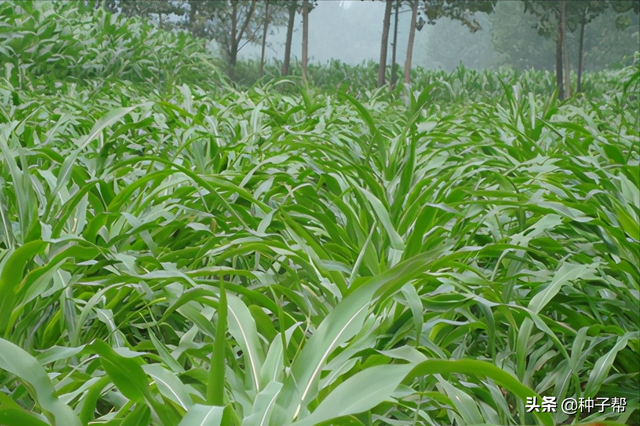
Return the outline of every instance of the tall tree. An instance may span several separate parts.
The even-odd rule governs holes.
[[[414,43],[416,26],[418,11],[418,4],[419,0],[412,0],[411,9],[411,17],[408,41],[405,64],[404,75],[404,84],[410,84],[410,80],[412,61],[413,47]]]
[[[558,30],[559,34],[557,43],[560,47],[559,57],[556,58],[557,61],[560,60],[560,70],[559,77],[562,81],[563,76],[562,74],[564,69],[564,85],[562,85],[561,90],[562,95],[560,96],[561,100],[565,97],[570,97],[570,77],[569,62],[566,49],[566,0],[560,0],[560,17],[558,25]],[[562,62],[564,59],[564,67],[563,69]]]
[[[285,61],[283,67],[283,75],[287,75],[288,72],[291,48],[294,14],[299,5],[299,10],[302,16],[302,50],[301,54],[302,78],[304,84],[306,85],[307,81],[308,55],[308,44],[309,38],[308,34],[309,30],[309,14],[318,4],[316,0],[301,0],[301,4],[296,0],[291,3],[289,10],[289,21],[287,31],[287,38],[285,48]]]
[[[491,13],[494,9],[497,0],[412,0],[412,14],[409,35],[407,58],[405,62],[405,83],[410,83],[410,71],[414,38],[416,29],[420,30],[423,21],[417,22],[418,13],[424,14],[427,18],[427,24],[434,25],[438,19],[445,17],[459,21],[473,32],[480,30],[482,27],[476,18],[475,12]]]
[[[567,33],[579,29],[578,62],[578,80],[577,91],[581,92],[581,86],[583,63],[585,26],[611,6],[616,13],[624,13],[630,10],[638,11],[640,2],[636,0],[630,1],[621,1],[601,0],[573,1],[562,0],[558,1],[538,0],[525,0],[525,11],[530,13],[537,17],[538,21],[537,25],[538,33],[545,37],[554,39],[556,44],[556,78],[559,98],[563,99],[571,95],[570,78],[570,64],[567,43]],[[551,24],[554,20],[558,20],[556,28]]]
[[[213,22],[210,27],[213,38],[218,42],[225,51],[229,65],[229,76],[233,79],[235,75],[235,69],[239,50],[249,41],[257,41],[257,35],[260,26],[258,20],[254,19],[256,15],[257,0],[243,1],[236,1],[230,1],[223,7],[219,7]],[[262,2],[260,6],[265,6]],[[245,43],[241,44],[244,39]]]
[[[266,43],[269,21],[270,23],[269,8],[269,0],[265,0],[265,9],[263,26],[263,30],[261,50],[260,71],[260,77],[262,78],[264,74],[264,67],[265,57]]]
[[[309,0],[303,0],[302,7],[302,25],[303,29],[302,36],[302,55],[301,59],[302,73],[302,82],[306,87],[307,81],[307,76],[308,54],[308,40],[309,18],[309,12],[312,6]]]
[[[385,82],[386,67],[387,61],[388,48],[390,24],[392,8],[394,0],[385,0],[385,10],[383,22],[383,27],[381,44],[379,64],[378,77],[378,87],[384,86]]]
[[[287,2],[288,19],[286,36],[285,47],[285,54],[283,64],[282,75],[284,76],[288,75],[290,62],[293,32],[295,20],[295,15],[298,8],[298,0],[291,0]]]
[[[282,26],[285,22],[285,15],[290,2],[285,0],[264,0],[261,7],[256,8],[257,17],[261,15],[262,25],[262,35],[260,38],[261,48],[260,71],[260,77],[264,76],[264,69],[267,41],[267,36],[269,33],[269,26],[276,27]]]
[[[390,83],[392,88],[396,88],[395,87],[397,76],[396,70],[397,68],[396,58],[397,50],[398,26],[400,5],[402,0],[395,0],[394,21],[394,32],[392,46],[392,56],[391,77],[391,81]]]
[[[582,91],[582,76],[584,57],[584,45],[585,29],[586,25],[592,21],[606,10],[608,6],[608,2],[603,0],[592,0],[590,1],[582,1],[574,2],[579,18],[579,24],[578,22],[579,32],[578,61],[577,68],[577,85],[576,90],[578,93]]]
[[[557,1],[541,0],[523,0],[525,3],[525,11],[534,15],[538,18],[537,26],[538,32],[542,36],[555,38],[555,60],[556,82],[558,98],[562,100],[565,96],[564,88],[563,69],[564,24],[563,19],[565,13],[562,13],[563,7],[566,8],[566,4],[564,4],[564,0]]]
[[[580,85],[582,72],[587,69],[596,70],[602,69],[619,61],[626,55],[631,55],[638,49],[633,34],[637,31],[639,17],[628,2],[626,9],[619,9],[624,2],[599,0],[571,0],[566,3],[567,21],[567,32],[566,43],[570,48],[570,58],[575,67]],[[492,45],[501,58],[502,63],[525,69],[530,67],[554,70],[555,42],[557,31],[556,17],[551,14],[545,19],[549,22],[541,22],[541,17],[531,13],[522,13],[526,5],[523,1],[517,2],[498,2],[495,12],[491,18],[490,30]],[[545,36],[540,40],[535,39],[540,35]]]

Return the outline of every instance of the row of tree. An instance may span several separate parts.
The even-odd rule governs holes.
[[[531,13],[538,18],[538,33],[547,38],[553,38],[556,44],[555,61],[556,79],[558,90],[558,95],[560,99],[570,96],[570,67],[568,51],[566,47],[567,41],[567,32],[579,30],[578,64],[577,73],[577,91],[581,92],[581,79],[583,66],[584,38],[586,25],[610,8],[621,18],[623,14],[631,10],[636,14],[640,13],[640,0],[602,0],[574,1],[563,0],[559,1],[523,0],[525,4],[525,12]]]
[[[610,9],[617,15],[616,19],[620,21],[620,28],[624,27],[623,16],[631,10],[636,14],[640,13],[640,0],[555,0],[521,0],[524,6],[524,12],[529,13],[536,17],[538,34],[544,37],[553,39],[556,45],[555,56],[555,67],[558,96],[562,99],[571,95],[570,76],[570,64],[567,43],[567,32],[579,32],[577,75],[577,91],[581,92],[585,30],[588,24]],[[420,29],[423,21],[416,21],[420,13],[427,17],[427,23],[433,25],[439,19],[444,17],[459,21],[473,33],[482,28],[475,16],[479,12],[489,14],[494,12],[496,0],[384,0],[386,4],[383,26],[379,66],[378,85],[383,86],[385,82],[389,32],[392,10],[395,6],[395,20],[392,64],[395,64],[395,54],[397,34],[397,18],[400,8],[404,4],[411,8],[411,18],[405,64],[405,83],[410,83],[410,73],[415,31]],[[393,79],[396,73],[391,73]],[[391,81],[392,86],[396,83]]]
[[[302,79],[306,82],[308,51],[309,14],[319,5],[316,0],[84,0],[84,4],[94,7],[103,7],[115,12],[155,19],[161,27],[171,26],[186,29],[198,37],[216,41],[227,58],[229,74],[233,79],[239,51],[248,43],[262,44],[261,71],[262,76],[268,35],[273,28],[286,26],[286,36],[282,75],[288,75],[292,48],[292,39],[296,14],[300,14],[302,18],[302,42],[301,51]],[[630,10],[637,14],[640,10],[640,0],[519,0],[523,6],[523,11],[536,17],[538,35],[555,41],[555,69],[559,98],[570,97],[570,64],[567,43],[567,34],[578,32],[577,92],[581,90],[581,83],[585,32],[589,23],[605,12],[613,13],[620,21]],[[404,82],[409,85],[415,35],[426,24],[433,25],[442,17],[461,22],[472,33],[482,28],[477,18],[478,13],[492,14],[496,7],[497,0],[381,0],[385,2],[380,50],[378,84],[385,86],[389,49],[391,43],[391,65],[396,66],[399,13],[411,12],[404,70]],[[394,86],[396,73],[392,71],[390,84]],[[395,23],[391,32],[391,20]]]

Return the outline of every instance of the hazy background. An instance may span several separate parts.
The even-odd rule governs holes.
[[[413,61],[413,66],[428,69],[452,70],[461,62],[468,68],[481,69],[493,66],[510,65],[526,68],[531,67],[553,70],[555,46],[554,41],[540,37],[534,28],[535,18],[522,12],[522,1],[499,1],[494,13],[490,15],[477,12],[476,16],[483,29],[473,34],[458,21],[442,18],[434,25],[426,25],[416,33]],[[336,59],[350,65],[359,64],[365,61],[378,61],[385,4],[380,1],[356,1],[320,0],[318,6],[309,14],[309,50],[310,62],[321,63]],[[638,16],[631,13],[624,17],[628,20],[625,30],[618,29],[613,14],[605,13],[588,25],[585,35],[585,70],[595,70],[613,66],[627,56],[640,49]],[[268,36],[266,59],[283,60],[286,26],[273,29]],[[405,6],[399,16],[397,62],[402,66],[406,53],[410,12]],[[292,51],[292,58],[299,58],[301,51],[301,14],[296,14]],[[239,57],[243,59],[260,59],[261,45],[248,43],[240,51]],[[577,32],[567,34],[570,51],[577,52]],[[393,22],[392,16],[390,44],[392,40]]]

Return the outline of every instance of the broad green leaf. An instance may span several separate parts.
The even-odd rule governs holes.
[[[232,295],[227,296],[228,305],[229,331],[234,337],[243,351],[247,360],[247,374],[251,377],[251,381],[256,391],[260,391],[260,381],[259,376],[264,360],[264,355],[254,320],[249,310],[242,300]]]
[[[120,392],[127,398],[138,403],[144,402],[145,397],[151,394],[149,388],[148,379],[141,365],[132,358],[128,358],[118,354],[112,348],[102,341],[96,340],[90,347],[95,353],[99,355],[102,366]]]
[[[130,412],[122,422],[120,426],[136,426],[148,424],[150,423],[151,413],[147,405],[137,405],[134,410]]]
[[[222,422],[224,407],[218,406],[211,406],[196,404],[190,408],[179,424],[179,426],[220,426]]]
[[[584,391],[584,396],[594,398],[605,380],[608,376],[614,362],[617,354],[627,346],[630,339],[639,337],[637,332],[628,332],[618,338],[617,342],[612,349],[596,361],[591,371],[586,385]]]
[[[16,295],[22,282],[23,278],[24,269],[27,263],[44,248],[47,244],[40,240],[36,240],[27,243],[14,251],[5,263],[0,274],[0,292],[3,296],[0,300],[0,335],[6,336],[11,331],[6,327],[9,327],[9,319],[15,307]]]
[[[253,404],[252,413],[243,419],[242,426],[268,426],[270,423],[271,414],[275,407],[276,399],[282,387],[282,383],[271,381],[264,388],[261,392],[257,394]]]
[[[21,409],[0,407],[0,425],[5,426],[14,426],[18,425],[25,426],[50,426],[49,424],[28,413]]]
[[[478,409],[477,403],[467,393],[441,378],[438,378],[438,382],[443,388],[453,403],[456,410],[464,420],[465,424],[478,424],[484,421],[483,417]]]
[[[404,365],[382,365],[368,368],[347,379],[330,392],[310,415],[296,422],[291,426],[313,426],[325,421],[340,417],[363,412],[371,409],[383,402],[389,400],[391,395],[403,379],[412,369],[412,365],[406,364]]]
[[[574,280],[582,278],[591,278],[599,264],[595,263],[590,265],[563,263],[559,270],[556,273],[551,283],[543,290],[534,296],[529,303],[528,308],[535,313],[539,313],[560,290],[566,284]]]
[[[398,234],[393,225],[390,218],[389,213],[379,199],[365,189],[357,187],[354,183],[354,186],[362,192],[370,203],[376,215],[382,224],[390,239],[392,248],[400,251],[404,250],[405,246],[401,236]]]
[[[413,379],[430,374],[438,374],[442,375],[451,374],[463,374],[482,378],[487,377],[514,394],[519,400],[526,401],[526,397],[535,397],[541,401],[541,397],[532,390],[521,383],[513,376],[501,369],[487,362],[474,360],[427,360],[415,366],[408,374],[403,383],[410,383]],[[550,413],[540,412],[533,412],[534,416],[545,426],[553,426],[554,422]]]
[[[225,363],[226,339],[229,307],[227,294],[225,288],[225,284],[223,280],[220,281],[220,292],[218,310],[218,320],[213,345],[213,349],[211,353],[209,367],[209,372],[207,377],[206,400],[209,404],[215,404],[220,406],[224,405],[225,378],[225,371],[226,361]]]
[[[39,407],[46,412],[50,413],[56,424],[62,424],[72,426],[80,426],[80,421],[71,408],[60,401],[57,396],[53,384],[45,371],[35,358],[30,355],[14,344],[4,339],[0,339],[0,370],[3,370],[15,376],[29,385],[34,392],[33,397]],[[19,414],[11,410],[6,412],[6,415],[19,416]]]
[[[157,364],[142,365],[143,371],[153,379],[161,394],[181,407],[186,410],[194,404],[189,393],[189,389],[174,374]]]

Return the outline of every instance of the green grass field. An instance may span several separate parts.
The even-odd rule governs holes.
[[[0,2],[0,52],[5,58],[0,83],[0,426],[144,426],[482,425],[639,424],[640,228],[639,110],[639,66],[585,76],[587,92],[562,103],[553,98],[553,75],[534,71],[423,73],[406,99],[400,93],[354,86],[349,93],[327,82],[304,89],[284,80],[245,90],[232,89],[196,40],[99,13],[90,17],[35,1],[27,19],[9,2]],[[626,398],[623,411],[610,407],[566,414],[559,407],[564,399]],[[557,412],[527,412],[527,398],[555,397]],[[328,70],[327,81],[342,79]]]

